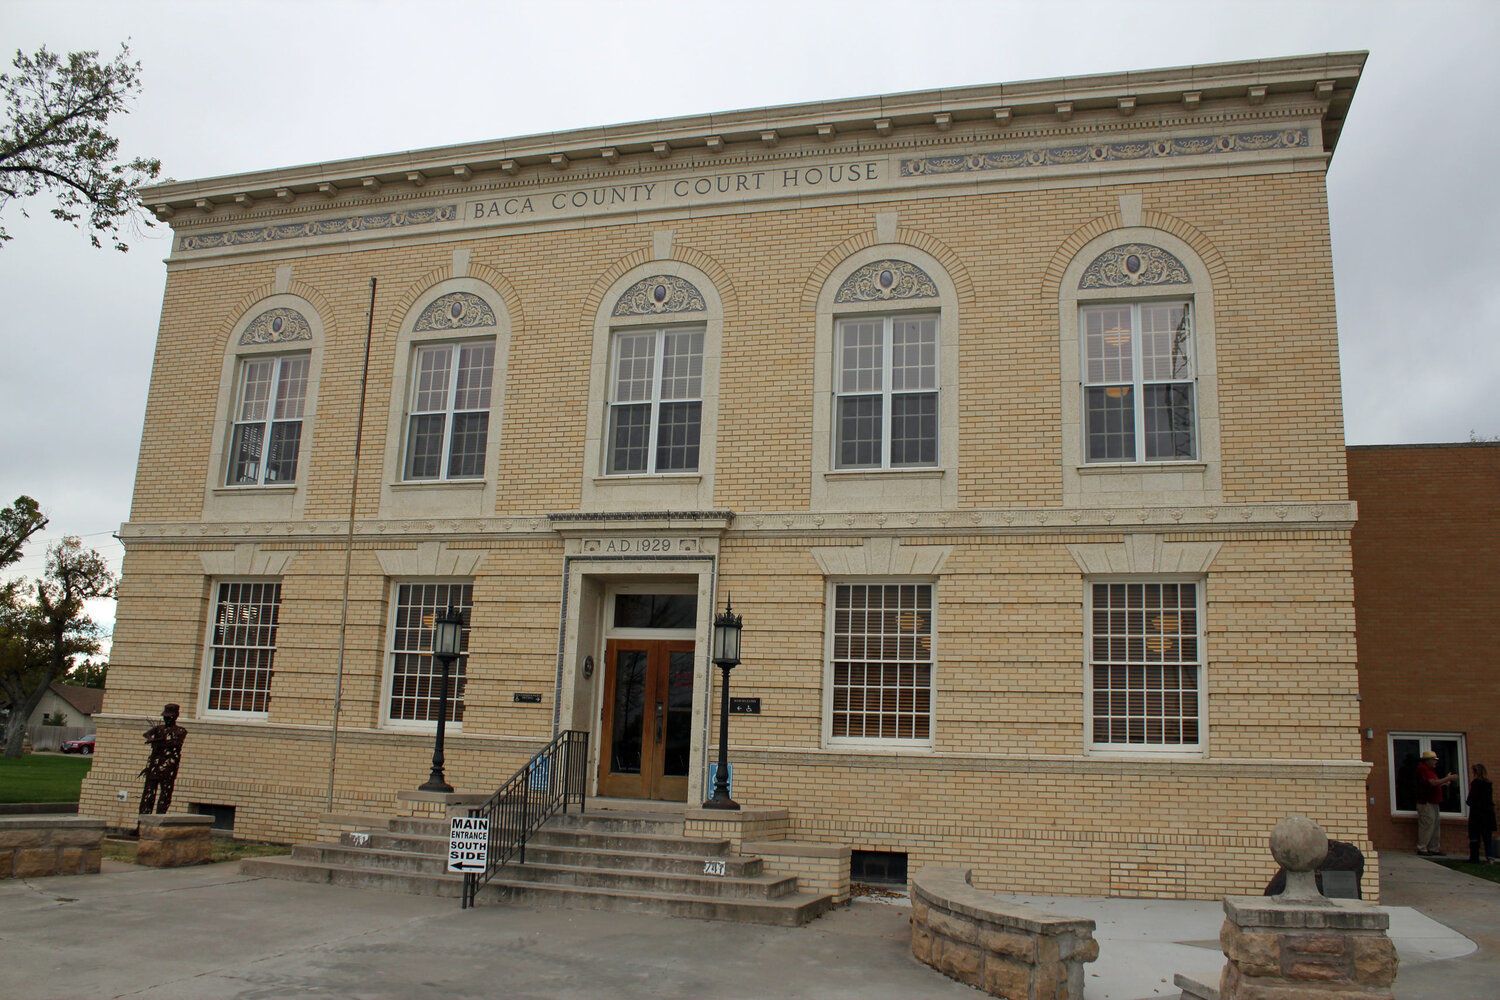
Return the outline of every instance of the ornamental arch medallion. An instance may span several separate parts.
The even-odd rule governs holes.
[[[1192,280],[1183,262],[1171,252],[1155,245],[1143,243],[1127,243],[1115,246],[1098,255],[1086,268],[1078,284],[1079,289],[1095,289],[1163,285],[1191,284]]]

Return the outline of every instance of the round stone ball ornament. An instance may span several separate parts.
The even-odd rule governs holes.
[[[1310,900],[1322,898],[1316,884],[1315,871],[1328,855],[1329,839],[1326,833],[1317,823],[1302,815],[1292,815],[1281,820],[1273,830],[1270,840],[1271,854],[1286,872],[1286,883],[1281,899]]]

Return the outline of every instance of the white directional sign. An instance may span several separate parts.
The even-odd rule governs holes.
[[[455,817],[451,819],[447,871],[457,873],[481,873],[487,867],[489,823],[488,817]]]

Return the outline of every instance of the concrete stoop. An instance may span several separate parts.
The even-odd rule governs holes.
[[[508,863],[478,892],[477,902],[509,901],[534,906],[619,910],[794,927],[816,918],[833,906],[833,896],[798,890],[797,878],[767,874],[759,857],[736,854],[729,840],[708,840],[684,837],[684,819],[651,811],[594,810],[588,813],[553,816],[526,846],[526,864]],[[447,823],[437,819],[391,819],[385,829],[341,833],[339,842],[298,845],[289,857],[245,859],[239,867],[247,875],[458,898],[463,877],[446,873]],[[723,861],[724,876],[704,875],[706,861]]]

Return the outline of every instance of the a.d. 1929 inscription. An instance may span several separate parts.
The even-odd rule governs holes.
[[[674,536],[625,536],[601,538],[585,538],[582,547],[583,552],[590,554],[615,555],[659,555],[698,552],[698,542],[696,538],[685,538]]]

